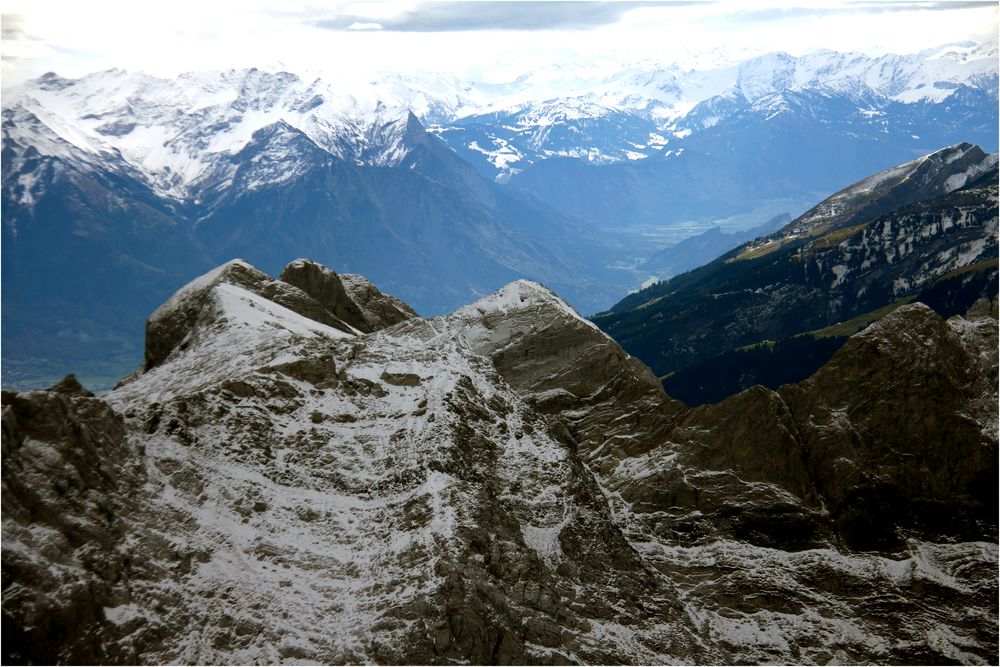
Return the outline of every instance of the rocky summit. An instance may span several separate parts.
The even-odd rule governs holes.
[[[6,663],[629,663],[993,663],[997,661],[997,302],[982,300],[964,315],[945,320],[921,303],[904,305],[849,339],[810,379],[775,390],[754,387],[716,404],[692,409],[666,396],[651,371],[543,286],[520,280],[447,316],[424,319],[359,276],[342,275],[303,259],[288,265],[278,281],[237,259],[184,286],[148,319],[143,366],[106,396],[92,396],[72,376],[47,391],[3,394],[3,656]]]

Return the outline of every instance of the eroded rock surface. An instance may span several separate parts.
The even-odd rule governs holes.
[[[320,288],[332,284],[321,268],[304,268],[303,288],[274,286],[246,264],[230,264],[184,289],[151,317],[154,361],[105,398],[90,397],[69,378],[51,391],[4,396],[4,652],[8,661],[243,663],[493,663],[992,662],[997,654],[996,561],[996,479],[996,308],[989,303],[947,323],[922,306],[905,307],[855,337],[816,375],[798,386],[749,390],[718,404],[692,410],[666,396],[647,369],[541,285],[520,281],[446,317],[422,319],[350,275],[338,278],[373,333],[358,334]],[[77,479],[61,492],[52,480]]]
[[[373,329],[372,324],[355,301],[348,295],[338,275],[331,269],[306,259],[298,259],[287,265],[278,279],[297,287],[309,295],[343,321],[362,332],[367,333]]]
[[[500,374],[528,401],[566,426],[579,455],[604,489],[621,528],[635,549],[678,583],[710,643],[735,661],[990,662],[997,652],[996,602],[986,593],[996,584],[997,376],[997,324],[994,305],[980,303],[967,317],[945,321],[921,303],[904,307],[854,337],[808,381],[773,391],[758,386],[714,405],[691,410],[663,395],[623,352],[537,286],[515,284],[451,317],[482,316],[486,330],[466,327],[475,348],[493,359]]]
[[[29,664],[135,662],[139,657],[118,646],[119,629],[108,620],[104,610],[129,602],[129,580],[134,566],[131,541],[129,498],[139,493],[145,478],[140,451],[128,441],[123,420],[108,404],[84,391],[71,375],[50,390],[18,394],[3,392],[2,489],[3,515],[3,662]]]
[[[382,293],[368,280],[362,276],[354,274],[342,274],[339,276],[346,292],[353,302],[361,309],[366,323],[371,330],[382,329],[417,316],[416,312],[408,305],[395,297]]]

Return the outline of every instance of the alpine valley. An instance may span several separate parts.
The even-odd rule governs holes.
[[[836,193],[777,231],[742,245],[706,265],[633,294],[594,320],[665,379],[666,392],[691,404],[714,402],[758,383],[771,387],[804,379],[826,361],[848,336],[914,299],[932,307],[943,317],[964,313],[978,298],[996,299],[998,276],[997,153],[987,154],[969,144],[959,144],[876,174]]]
[[[497,84],[427,76],[388,75],[358,84],[251,69],[192,73],[168,80],[114,69],[71,80],[52,73],[3,91],[2,172],[3,384],[8,387],[48,386],[72,367],[94,387],[109,387],[142,358],[141,322],[149,311],[188,280],[238,255],[273,274],[295,257],[308,256],[344,271],[361,273],[423,314],[443,314],[520,277],[542,281],[586,314],[609,308],[632,288],[691,269],[803,212],[825,196],[867,175],[963,141],[997,151],[997,44],[958,43],[908,55],[867,56],[823,51],[796,58],[779,52],[728,65],[638,62],[612,69],[593,63],[553,64]],[[695,250],[667,247],[702,232],[711,236]]]
[[[584,64],[543,68],[502,85],[394,75],[356,86],[252,69],[157,78],[113,69],[70,81],[52,73],[3,92],[2,652],[4,664],[994,664],[1000,660],[998,589],[998,242],[997,51],[994,43],[951,45],[905,56],[770,54],[732,65],[687,69],[653,62],[607,71]]]

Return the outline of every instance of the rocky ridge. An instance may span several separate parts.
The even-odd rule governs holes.
[[[5,661],[10,662],[352,662],[417,663],[935,662],[989,663],[997,656],[996,561],[996,303],[981,303],[965,317],[945,321],[922,305],[905,306],[853,338],[812,379],[777,392],[753,388],[715,406],[691,410],[665,396],[650,371],[544,287],[521,280],[446,317],[419,319],[363,282],[300,259],[282,274],[299,288],[233,261],[183,289],[149,319],[147,364],[104,398],[88,396],[70,379],[49,391],[4,395],[3,542]],[[395,311],[398,322],[376,321]]]
[[[610,311],[594,316],[594,321],[662,377],[724,353],[768,341],[780,341],[861,318],[878,319],[880,309],[890,309],[918,296],[937,282],[963,272],[995,271],[997,254],[997,154],[986,154],[976,147],[963,143],[874,175],[833,195],[777,232],[742,245],[706,265],[626,297]],[[990,287],[996,282],[987,280],[982,296],[993,297]],[[956,312],[962,312],[972,304],[973,298]]]
[[[984,153],[979,147],[966,143],[948,147],[890,169],[882,171],[837,192],[815,206],[768,239],[780,243],[790,238],[813,237],[861,223],[905,206],[945,195],[974,183],[982,176],[996,169],[998,158],[997,153]],[[761,252],[765,248],[759,242],[748,245],[744,252]]]

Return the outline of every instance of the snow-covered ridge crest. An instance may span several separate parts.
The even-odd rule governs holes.
[[[658,395],[663,394],[659,383],[646,366],[626,353],[615,341],[544,286],[530,280],[518,280],[442,319],[446,327],[467,344],[473,352],[490,358],[502,376],[534,400],[546,400],[567,391],[577,396],[591,396],[604,385],[589,369],[600,368],[612,375],[622,373]]]
[[[488,327],[491,322],[529,314],[541,320],[552,316],[588,327],[603,337],[608,337],[598,327],[585,318],[548,288],[532,280],[520,279],[510,283],[493,293],[455,311],[449,318],[466,321],[475,320],[486,322]]]
[[[866,91],[898,102],[911,103],[920,101],[940,102],[952,95],[958,84],[978,86],[984,77],[997,77],[996,40],[978,45],[947,45],[908,55],[889,54],[873,58],[859,53],[843,53],[827,50],[820,50],[798,57],[783,53],[766,54],[749,60],[739,66],[737,75],[738,89],[749,102],[778,91],[823,87],[841,92]]]
[[[218,355],[199,353],[201,357],[221,362],[225,372],[232,372],[229,362],[247,355],[260,356],[267,347],[278,351],[292,339],[316,338],[332,340],[359,335],[358,331],[344,322],[302,290],[288,283],[274,279],[242,260],[235,259],[193,280],[176,292],[150,316],[146,326],[146,347],[143,371],[148,372],[177,358],[190,356],[190,349],[206,345],[219,348]],[[206,370],[202,375],[213,375]]]
[[[906,103],[944,101],[963,85],[997,95],[996,42],[979,45],[952,45],[909,55],[887,55],[874,59],[860,54],[823,51],[796,57],[781,53],[762,55],[737,65],[684,70],[673,63],[639,62],[609,68],[553,64],[501,84],[462,80],[433,73],[409,76],[387,75],[375,80],[346,82],[252,69],[188,73],[169,79],[115,69],[70,80],[51,73],[4,91],[4,137],[21,146],[94,168],[135,170],[160,195],[186,200],[226,172],[217,167],[245,147],[262,128],[282,123],[303,133],[310,141],[333,156],[363,164],[397,166],[408,154],[404,138],[409,112],[440,134],[467,118],[510,117],[527,138],[501,155],[503,133],[492,133],[499,144],[492,149],[481,140],[469,142],[468,149],[492,154],[499,170],[510,170],[528,148],[542,156],[587,156],[601,160],[642,159],[654,133],[683,133],[689,124],[678,122],[699,103],[728,93],[751,103],[783,90],[824,89]],[[626,117],[639,123],[613,144],[584,135],[575,143],[552,128],[574,128],[583,121],[604,119],[618,125]]]
[[[979,147],[966,143],[947,147],[898,166],[877,173],[837,192],[788,225],[784,230],[793,234],[811,233],[828,225],[857,217],[860,211],[869,209],[883,197],[893,197],[890,203],[897,206],[934,196],[947,194],[967,184],[996,166],[999,156],[995,153],[984,153]]]
[[[480,299],[475,302],[456,311],[455,315],[461,315],[475,311],[484,314],[496,312],[506,312],[541,306],[551,306],[566,314],[585,322],[591,324],[581,316],[569,305],[548,288],[537,282],[525,279],[519,279],[508,284],[495,292]]]
[[[184,200],[216,173],[220,164],[249,144],[257,132],[272,125],[297,129],[318,147],[336,157],[354,162],[391,166],[398,163],[408,151],[401,145],[410,111],[405,98],[392,99],[386,92],[362,89],[348,92],[319,80],[305,81],[288,72],[267,73],[255,69],[185,74],[173,80],[112,70],[69,80],[50,74],[5,91],[4,110],[5,135],[25,146],[33,146],[40,152],[91,166],[96,163],[115,172],[123,167],[114,158],[140,173],[157,194]]]
[[[151,314],[150,319],[154,320],[168,316],[170,312],[179,308],[187,301],[191,300],[200,292],[215,285],[221,281],[229,269],[236,268],[250,270],[254,270],[252,266],[243,259],[233,259],[193,279],[180,288],[173,294]]]

